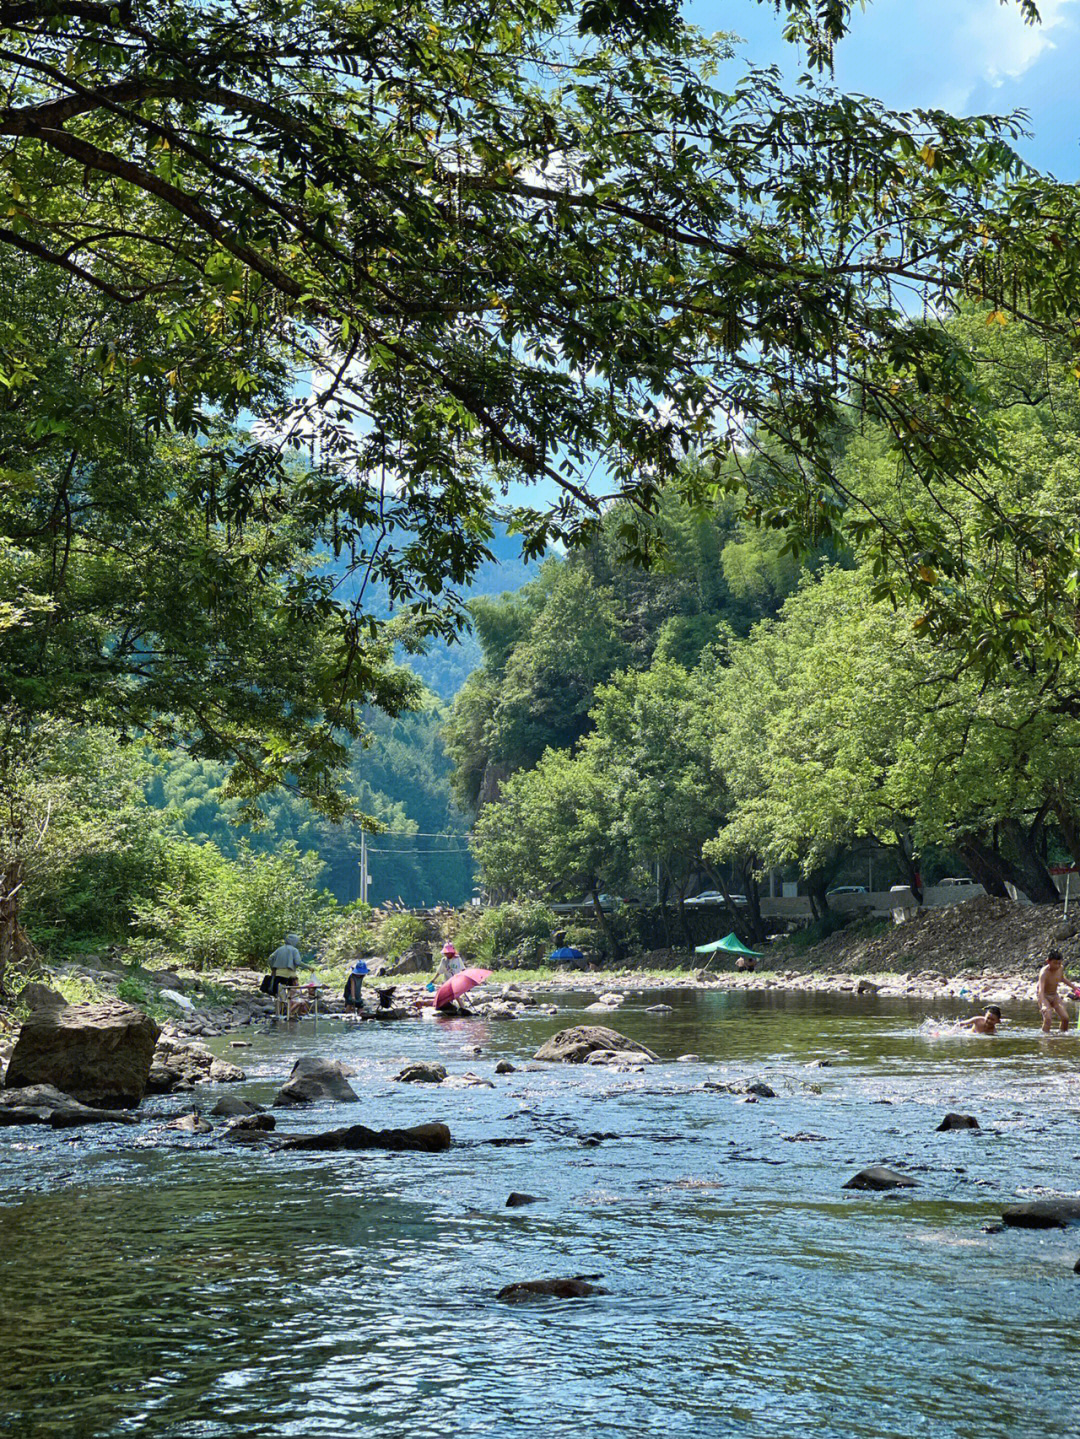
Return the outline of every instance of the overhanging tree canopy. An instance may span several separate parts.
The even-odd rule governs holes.
[[[1075,559],[1071,539],[1000,504],[994,484],[995,449],[972,404],[966,355],[936,319],[962,293],[1050,327],[1075,316],[1075,190],[1025,173],[1012,148],[1016,122],[922,111],[902,115],[823,87],[787,96],[771,71],[717,87],[727,46],[678,23],[671,5],[615,0],[578,8],[567,0],[515,0],[496,9],[437,0],[221,0],[217,2],[14,0],[0,5],[2,167],[9,197],[0,243],[73,276],[121,308],[139,308],[194,358],[152,373],[144,356],[117,355],[153,391],[160,419],[198,426],[203,403],[274,414],[250,468],[239,467],[229,503],[245,504],[247,477],[286,436],[318,444],[336,472],[318,481],[318,498],[361,567],[379,571],[397,599],[422,598],[464,578],[483,550],[489,475],[549,478],[562,498],[521,517],[534,547],[593,524],[603,500],[587,484],[599,456],[609,489],[649,513],[662,483],[697,483],[708,468],[679,469],[688,448],[729,460],[728,481],[745,486],[762,521],[817,539],[862,499],[832,474],[833,436],[854,405],[874,413],[905,465],[935,489],[963,469],[986,512],[1063,594]],[[885,584],[924,591],[936,624],[956,623],[948,596],[926,573],[963,585],[964,553],[918,519],[878,529]],[[846,24],[848,6],[785,0],[788,29],[820,67]],[[308,401],[259,383],[269,351],[287,376],[315,376]]]

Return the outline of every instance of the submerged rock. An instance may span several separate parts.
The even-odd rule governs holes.
[[[263,1106],[236,1096],[228,1095],[219,1098],[210,1111],[212,1117],[248,1117],[258,1115],[263,1112]]]
[[[540,1061],[575,1063],[584,1063],[595,1051],[614,1051],[620,1058],[631,1057],[639,1061],[643,1059],[655,1061],[658,1057],[643,1046],[612,1029],[600,1026],[578,1025],[559,1032],[553,1036],[537,1051],[535,1058]]]
[[[602,1276],[594,1275],[521,1281],[504,1286],[496,1295],[496,1299],[505,1302],[519,1302],[546,1297],[569,1299],[606,1294],[610,1292],[593,1282]]]
[[[441,1064],[424,1062],[416,1062],[406,1066],[402,1071],[395,1076],[396,1082],[409,1083],[428,1083],[439,1084],[447,1078],[447,1071]]]
[[[72,1127],[84,1124],[107,1122],[134,1123],[136,1118],[130,1113],[113,1109],[87,1106],[49,1084],[37,1084],[13,1090],[0,1091],[0,1126],[13,1125],[48,1124],[54,1128]]]
[[[511,1192],[506,1201],[506,1206],[511,1208],[522,1207],[538,1202],[543,1202],[544,1197],[516,1191]]]
[[[330,1061],[317,1058],[301,1058],[295,1063],[289,1079],[272,1101],[275,1106],[302,1104],[322,1101],[345,1102],[357,1102],[359,1097],[348,1082],[344,1066],[338,1061]]]
[[[109,1109],[135,1107],[145,1095],[159,1029],[154,1020],[138,1009],[116,1001],[35,1010],[22,1025],[5,1077],[8,1090],[46,1083],[86,1105]]]
[[[949,1111],[937,1127],[937,1132],[960,1130],[976,1130],[980,1129],[979,1121],[973,1116]]]
[[[1080,1200],[1071,1196],[1052,1199],[1035,1201],[1008,1206],[1002,1212],[1003,1223],[1009,1227],[1040,1228],[1068,1227],[1073,1224],[1080,1224]]]
[[[441,1123],[429,1123],[406,1128],[375,1131],[361,1125],[286,1140],[282,1148],[290,1150],[325,1151],[379,1149],[397,1151],[440,1152],[450,1147],[451,1135],[448,1127]]]
[[[517,1072],[515,1067],[510,1061],[503,1059],[496,1063],[494,1072],[499,1075],[509,1074]]]
[[[846,1189],[878,1191],[886,1191],[901,1188],[917,1187],[917,1182],[909,1176],[884,1166],[873,1166],[859,1172],[842,1187]]]

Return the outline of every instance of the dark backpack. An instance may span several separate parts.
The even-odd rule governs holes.
[[[270,995],[274,993],[273,976],[268,973],[262,977],[259,988],[261,992],[266,995]]]

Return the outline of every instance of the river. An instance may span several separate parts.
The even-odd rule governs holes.
[[[1074,1439],[1080,1425],[1079,1230],[983,1232],[1012,1199],[1080,1190],[1076,1039],[1040,1037],[1032,1009],[992,1040],[955,1036],[915,1004],[832,995],[650,991],[604,1021],[652,1047],[665,1062],[690,1051],[702,1058],[623,1074],[575,1066],[523,1067],[546,1036],[581,1019],[586,998],[560,995],[560,1014],[491,1024],[476,1020],[348,1027],[334,1020],[246,1033],[252,1049],[226,1052],[249,1072],[238,1093],[268,1101],[300,1053],[340,1058],[355,1067],[360,1104],[276,1112],[280,1131],[447,1120],[456,1143],[444,1154],[275,1154],[139,1128],[0,1131],[0,1435],[201,1439],[370,1434],[385,1439],[696,1436],[854,1439]],[[507,1306],[493,1296],[512,1279],[600,1274],[607,1296]],[[391,1082],[402,1063],[417,1057],[493,1079],[496,1087],[458,1090]],[[908,1170],[919,1188],[888,1195],[843,1190],[854,1171],[877,1162]],[[757,1101],[701,1088],[703,1081],[765,1080],[777,1094]],[[980,1132],[935,1132],[946,1109],[976,1114]],[[177,1096],[146,1104],[165,1119],[191,1106]],[[526,1209],[504,1207],[512,1189],[544,1197]],[[522,1069],[496,1078],[493,1062],[505,1056]],[[196,1096],[209,1108],[221,1085]]]

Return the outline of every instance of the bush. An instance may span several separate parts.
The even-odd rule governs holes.
[[[167,846],[164,878],[153,898],[136,906],[136,920],[144,938],[138,947],[151,957],[180,953],[194,969],[247,963],[261,966],[289,931],[301,935],[302,948],[312,948],[324,935],[336,905],[331,895],[314,887],[324,867],[320,858],[288,841],[271,854],[255,853],[245,841],[240,842],[235,860],[228,860],[213,843],[198,844],[175,838]]]
[[[376,934],[376,945],[379,952],[392,960],[398,959],[415,945],[421,942],[425,936],[425,926],[423,921],[415,915],[395,911],[386,914],[378,923]]]
[[[453,941],[464,957],[511,967],[531,967],[539,963],[550,952],[554,930],[560,927],[556,915],[549,907],[538,901],[522,901],[488,908],[473,907],[465,910],[459,922]]]
[[[358,901],[340,909],[329,916],[326,930],[319,949],[320,961],[329,966],[350,965],[356,960],[372,955],[375,951],[372,921],[372,906]]]

